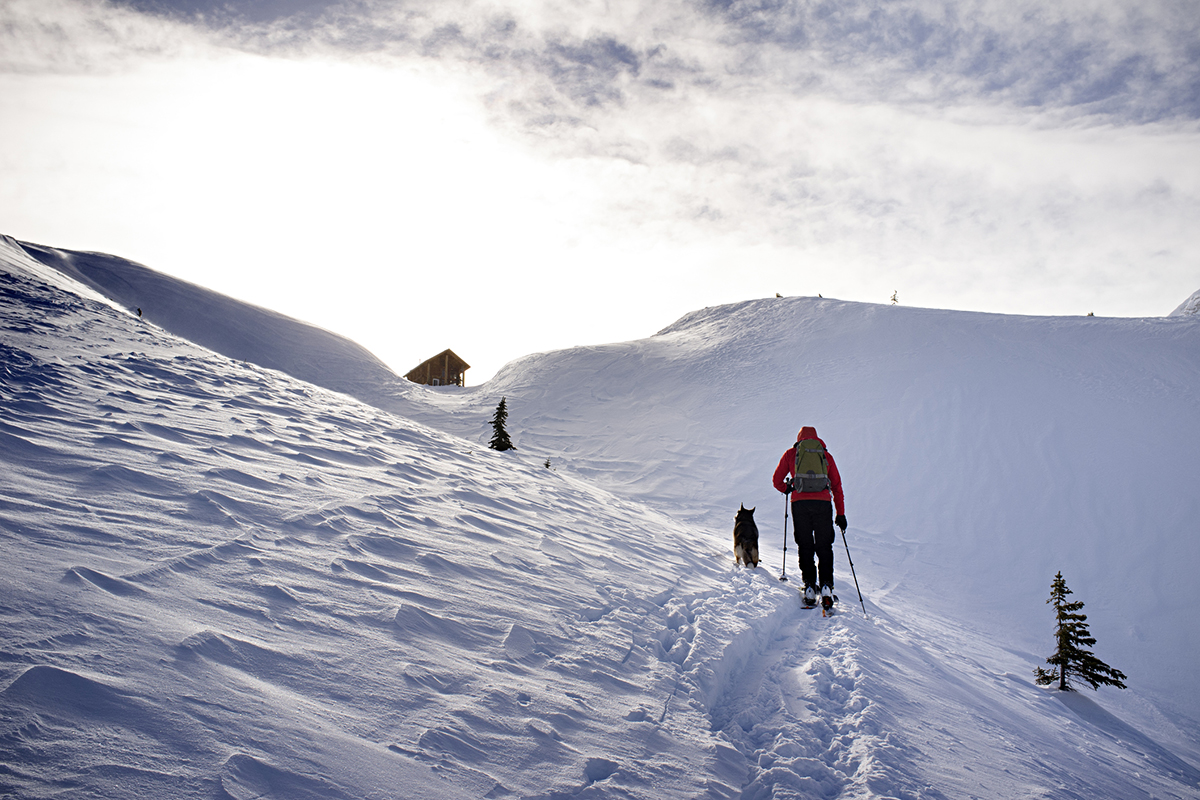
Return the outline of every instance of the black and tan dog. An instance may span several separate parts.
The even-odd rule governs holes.
[[[753,515],[755,508],[745,509],[743,503],[735,518],[735,523],[733,533],[736,564],[757,567],[759,562],[758,531]]]

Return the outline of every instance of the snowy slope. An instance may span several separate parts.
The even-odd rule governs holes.
[[[63,250],[4,238],[0,240],[0,253],[49,267],[131,313],[140,312],[143,318],[174,334],[234,360],[247,361],[335,391],[353,394],[361,386],[373,386],[396,378],[388,367],[361,346],[336,334],[286,316],[156,272],[140,264],[106,254]]]
[[[406,414],[482,439],[490,404],[507,395],[511,430],[519,445],[621,493],[674,508],[675,517],[714,528],[740,503],[757,507],[777,543],[781,537],[783,502],[768,484],[776,462],[803,424],[814,424],[836,456],[845,482],[852,541],[874,562],[862,568],[873,600],[893,608],[930,603],[965,627],[1002,632],[1007,640],[1033,652],[1042,651],[1049,581],[1059,569],[1095,616],[1094,630],[1118,667],[1157,694],[1162,707],[1200,718],[1200,692],[1189,679],[1200,645],[1200,627],[1189,610],[1200,606],[1200,537],[1196,536],[1200,510],[1200,327],[1192,316],[1153,319],[1035,318],[877,306],[811,298],[761,300],[696,312],[647,340],[529,356],[513,363],[475,394],[427,393],[445,416],[409,409]]]
[[[781,599],[768,575],[732,575],[723,554],[681,546],[688,533],[657,512],[272,372],[214,356],[125,314],[54,291],[17,271],[3,275],[4,489],[1,523],[5,551],[3,693],[4,791],[23,797],[51,796],[73,786],[77,797],[443,797],[576,792],[599,780],[628,783],[637,796],[723,794],[741,781],[746,766],[714,738],[698,698],[710,691],[732,635],[777,617]],[[723,595],[706,619],[707,633],[692,626],[698,608]]]
[[[11,248],[0,249],[2,392],[0,529],[5,553],[0,654],[0,792],[15,796],[148,797],[1196,797],[1200,792],[1192,672],[1198,638],[1188,609],[1194,571],[1197,330],[1194,320],[1043,320],[890,308],[805,299],[764,301],[697,312],[648,340],[526,357],[481,388],[428,390],[387,382],[354,388],[368,405],[255,365],[254,349],[303,351],[316,329],[287,325],[285,341],[250,340],[239,364],[116,309]],[[780,453],[803,423],[817,424],[846,473],[851,545],[871,616],[863,618],[840,551],[841,613],[830,621],[797,609],[793,583],[777,582],[780,500],[766,484]],[[1060,567],[1090,614],[1100,656],[1130,675],[1131,691],[1066,696],[1033,687],[1030,671],[1049,650],[1048,579]],[[1117,419],[1141,438],[1147,487],[1116,494],[1093,438]],[[727,534],[740,501],[758,504],[767,564],[754,573],[732,568]],[[979,456],[1019,433],[1032,440],[1031,489],[1008,492],[1016,465]],[[516,454],[486,451],[486,419],[500,396],[509,396]],[[1123,547],[1123,525],[1147,504],[1165,530]],[[1137,601],[1117,602],[1113,571],[1150,577],[1151,591]],[[213,295],[223,317],[237,317],[242,306]],[[167,314],[169,293],[152,302]]]

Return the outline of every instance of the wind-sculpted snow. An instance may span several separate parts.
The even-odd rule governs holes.
[[[618,787],[629,796],[729,796],[737,791],[745,765],[727,761],[709,729],[696,675],[720,660],[725,627],[735,632],[789,599],[765,573],[731,586],[727,554],[695,543],[692,532],[658,513],[528,462],[502,456],[275,373],[220,359],[108,307],[82,304],[31,331],[28,308],[59,293],[18,273],[8,273],[3,296],[5,487],[0,519],[5,555],[2,650],[4,790],[23,797],[52,796],[71,786],[76,796],[212,797],[219,790],[232,797],[571,796],[590,787]],[[692,656],[708,625],[721,627],[699,663]]]
[[[995,363],[975,364],[944,341],[923,359],[935,315],[806,300],[701,311],[648,341],[528,357],[483,390],[373,387],[374,406],[196,346],[96,298],[23,256],[0,253],[0,490],[0,796],[275,798],[459,797],[820,798],[1197,797],[1197,748],[1188,717],[1191,661],[1151,673],[1160,686],[1177,687],[1182,709],[1167,709],[1131,675],[1130,693],[1064,698],[1033,686],[1031,671],[1051,647],[1041,557],[1021,541],[995,548],[982,525],[959,547],[908,501],[884,520],[889,447],[872,441],[901,410],[918,424],[949,414],[932,432],[962,474],[974,469],[969,431],[1004,415],[978,402],[972,379],[1013,380],[1033,363],[1047,374],[1081,375],[1097,395],[1144,399],[1173,424],[1185,451],[1193,432],[1175,410],[1193,410],[1190,320],[1066,329],[1078,346],[1069,359],[1032,345],[1057,325],[960,318],[1017,343]],[[764,482],[800,417],[826,416],[847,481],[853,551],[868,617],[839,551],[840,609],[830,620],[798,607],[796,582],[779,582],[781,510]],[[1128,509],[1094,489],[1090,471],[1059,479],[1059,493],[1098,524],[1097,541],[1073,562],[1079,574],[1104,574],[1105,519]],[[962,586],[989,586],[992,570],[1036,585],[1029,633]],[[757,505],[765,563],[755,571],[733,567],[728,536],[739,501]],[[1123,633],[1159,654],[1195,653],[1191,617],[1160,601],[1147,608],[1185,640],[1168,646],[1136,618]],[[861,383],[862,400],[840,396],[850,379],[898,354],[909,394],[879,407],[883,384]],[[1195,564],[1180,535],[1173,565],[1128,551],[1120,569],[1160,578],[1163,592],[1187,595],[1176,574]],[[1186,516],[1195,500],[1174,495],[1195,473],[1169,448],[1150,500]],[[919,459],[913,471],[953,517],[975,506],[997,515],[987,498],[947,499],[964,485]],[[484,447],[488,414],[507,393],[518,451],[499,454]],[[782,324],[793,323],[825,353],[812,368],[784,370],[794,338]],[[933,366],[966,376],[947,406],[919,390]],[[1084,580],[1094,633],[1119,609]],[[850,316],[861,342],[830,341],[829,319]],[[886,334],[899,351],[860,359],[853,350]],[[927,590],[949,565],[964,573],[936,594]],[[805,404],[778,409],[774,380]],[[1041,433],[1052,441],[1072,421],[1053,415]],[[1087,336],[1122,367],[1097,365]],[[842,380],[831,402],[814,373]],[[439,424],[439,430],[393,412],[402,408]],[[1100,634],[1101,657],[1122,637]],[[1047,463],[1066,458],[1053,447],[1041,448]],[[1047,512],[1036,494],[1024,510]],[[995,481],[999,467],[973,476]]]

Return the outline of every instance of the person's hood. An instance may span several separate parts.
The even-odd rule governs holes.
[[[815,427],[809,426],[803,426],[797,437],[797,442],[806,439],[816,439],[820,442],[820,439],[816,431]]]

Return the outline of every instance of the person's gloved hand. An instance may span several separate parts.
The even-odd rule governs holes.
[[[835,517],[835,525],[840,528],[843,534],[844,534],[847,528],[847,520],[845,515],[840,514]]]
[[[790,494],[794,491],[792,479],[786,479],[785,482],[785,493]]]

